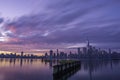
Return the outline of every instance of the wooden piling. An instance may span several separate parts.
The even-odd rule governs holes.
[[[75,73],[79,68],[80,70],[81,64],[81,62],[79,61],[74,61],[70,62],[66,62],[66,63],[53,66],[53,76],[55,79],[57,78],[65,77],[66,74],[66,78],[68,74],[69,76],[73,73]],[[60,79],[57,79],[58,80]]]
[[[75,61],[73,62],[72,62],[61,64],[53,66],[53,74],[59,73],[60,72],[64,72],[62,71],[70,69],[80,66],[80,61]]]

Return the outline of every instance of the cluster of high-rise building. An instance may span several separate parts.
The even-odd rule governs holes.
[[[15,53],[6,54],[2,53],[0,54],[0,58],[40,58],[42,57],[31,54],[26,54],[28,55],[24,54],[23,50],[20,54],[21,55],[18,55]]]
[[[54,53],[53,50],[50,50],[49,55],[47,54],[49,53],[45,53],[45,58],[52,59],[66,59],[67,57],[67,53],[63,52],[59,52],[57,48],[57,53]]]
[[[108,51],[102,50],[100,48],[98,49],[90,45],[89,40],[87,42],[87,46],[85,47],[81,47],[77,48],[77,53],[72,53],[71,51],[68,53],[63,52],[59,52],[57,48],[57,53],[54,53],[52,49],[51,51],[50,49],[49,56],[48,53],[45,53],[45,58],[50,59],[120,59],[120,53],[114,52],[112,52],[110,48]]]

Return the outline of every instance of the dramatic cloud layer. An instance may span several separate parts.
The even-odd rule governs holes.
[[[4,21],[3,18],[0,18],[0,24]]]
[[[1,36],[2,37],[8,40],[2,41],[1,44],[4,45],[13,46],[11,45],[18,46],[26,46],[26,48],[40,49],[41,48],[63,48],[68,47],[74,45],[81,46],[85,41],[87,36],[89,38],[92,43],[100,47],[105,48],[119,48],[120,42],[120,35],[119,37],[120,29],[120,5],[120,1],[116,0],[63,0],[65,1],[57,0],[50,0],[52,1],[46,0],[42,1],[40,0],[36,0],[36,4],[38,2],[37,6],[32,6],[34,7],[34,12],[30,13],[30,14],[19,17],[12,20],[7,20],[1,28],[2,29]],[[3,19],[0,19],[0,23],[3,22]]]

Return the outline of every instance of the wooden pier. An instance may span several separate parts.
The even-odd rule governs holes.
[[[65,63],[53,66],[53,80],[63,80],[69,77],[81,68],[81,62],[79,61],[74,61],[70,62],[65,62]]]

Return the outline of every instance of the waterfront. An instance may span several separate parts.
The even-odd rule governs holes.
[[[119,71],[120,66],[120,62],[117,60],[85,60],[81,61],[81,65],[78,70],[73,70],[73,71],[67,74],[67,78],[66,76],[60,76],[62,77],[58,79],[54,78],[53,73],[53,67],[56,63],[56,61],[47,61],[40,59],[19,59],[1,58],[0,61],[0,80],[119,80],[120,78],[119,73],[120,75],[120,69]]]

